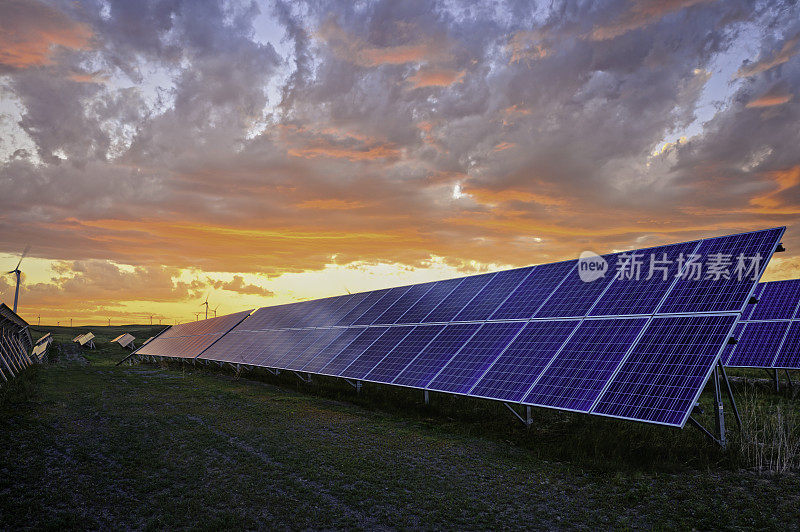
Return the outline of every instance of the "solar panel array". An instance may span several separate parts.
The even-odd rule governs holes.
[[[180,356],[345,378],[683,427],[785,229],[779,228],[602,256],[609,266],[606,275],[587,283],[579,275],[584,263],[575,260],[263,308],[246,318],[247,312],[232,316],[225,326],[201,333],[174,328],[140,348],[141,354]],[[697,257],[712,262],[757,257],[747,275],[696,272]]]
[[[11,380],[27,367],[36,362],[40,361],[45,350],[39,350],[31,356],[29,352],[34,348],[27,323],[3,303],[0,303],[0,384]],[[47,343],[42,343],[46,350]]]
[[[184,323],[170,327],[152,340],[147,342],[131,354],[137,355],[150,355],[180,358],[195,358],[248,316],[251,310],[241,312],[200,321]]]
[[[734,367],[800,369],[800,279],[762,283],[757,286],[754,296],[759,302],[748,306],[735,332],[737,343],[728,347],[723,357],[724,365]]]

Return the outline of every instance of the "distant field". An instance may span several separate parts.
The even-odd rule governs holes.
[[[777,392],[766,382],[752,382],[766,373],[737,373],[750,379],[734,384],[748,433],[743,440],[730,417],[732,445],[723,452],[694,429],[676,430],[535,409],[533,429],[528,431],[497,403],[432,394],[432,405],[424,406],[420,393],[368,385],[359,394],[338,380],[320,378],[306,385],[291,375],[274,376],[261,372],[236,377],[231,370],[178,364],[114,366],[129,352],[107,341],[123,332],[133,332],[139,344],[162,327],[34,328],[34,339],[49,330],[56,336],[49,363],[33,368],[12,386],[0,389],[0,528],[377,528],[751,528],[786,529],[800,526],[798,390]],[[97,350],[81,350],[69,340],[90,329],[96,336]],[[709,398],[704,396],[706,425],[713,427]]]

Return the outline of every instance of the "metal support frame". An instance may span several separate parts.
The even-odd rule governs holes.
[[[722,383],[724,382],[726,394],[730,402],[735,415],[737,425],[740,431],[742,430],[742,422],[725,369],[720,360],[714,368],[712,376],[714,387],[714,407],[716,435],[712,433],[694,418],[690,414],[688,421],[725,450],[728,444],[725,422],[724,406],[722,396]]]
[[[310,374],[306,374],[305,378],[301,373],[296,371],[292,371],[292,373],[296,375],[302,382],[307,383],[311,383],[311,378]]]
[[[351,385],[356,391],[359,395],[362,387],[362,382],[359,380],[354,381],[350,379],[345,378],[344,381]]]
[[[532,425],[533,421],[532,422],[531,406],[525,406],[525,418],[520,414],[511,406],[506,402],[501,403],[508,408],[511,413],[523,423],[528,430]]]
[[[786,369],[784,370],[788,381],[789,387],[793,389],[794,385],[792,380],[788,369]]]
[[[424,390],[424,403],[425,405],[429,405],[430,403],[430,399],[429,392],[426,388],[426,390]]]

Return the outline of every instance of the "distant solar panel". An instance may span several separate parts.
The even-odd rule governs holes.
[[[133,354],[181,358],[193,358],[197,356],[248,316],[251,311],[250,310],[201,321],[190,322],[173,326],[148,343],[135,350]]]
[[[780,350],[772,364],[774,368],[795,369],[800,368],[800,321],[793,321],[789,328]]]
[[[752,311],[746,319],[752,321],[775,320],[788,320],[795,317],[800,303],[800,280],[787,280],[770,282],[760,284],[761,289],[756,296],[758,300],[757,304],[752,305]]]
[[[737,344],[733,347],[731,356],[725,362],[727,366],[770,368],[786,335],[790,322],[786,321],[779,321],[775,322],[755,322],[745,324],[740,334],[736,336]]]

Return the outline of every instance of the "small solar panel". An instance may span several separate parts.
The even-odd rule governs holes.
[[[766,320],[787,320],[795,317],[800,301],[800,280],[788,280],[769,282],[760,284],[761,289],[756,296],[758,300],[757,304],[751,305],[753,310],[746,319],[755,321]]]
[[[555,356],[522,402],[526,404],[550,407],[565,410],[588,412],[603,388],[637,338],[639,334],[647,322],[647,318],[587,320],[583,322],[572,336]]]
[[[739,311],[743,309],[748,300],[754,285],[760,278],[783,232],[783,227],[769,230],[719,237],[702,241],[697,251],[702,266],[699,280],[694,278],[694,270],[687,269],[687,276],[678,280],[676,284],[670,291],[658,313],[689,313]],[[740,278],[734,271],[740,254],[746,259],[760,258],[758,266]],[[721,263],[721,259],[730,260],[727,279],[723,276],[716,278],[720,268],[711,265]],[[753,260],[744,260],[745,266],[751,265]]]
[[[396,384],[418,388],[424,388],[444,366],[476,332],[481,324],[454,324],[446,327],[432,342],[428,344],[398,376],[392,383]]]
[[[726,363],[728,366],[743,367],[754,367],[767,368],[771,367],[773,361],[783,341],[790,323],[789,321],[780,321],[776,322],[761,322],[747,323],[742,332],[736,336],[737,343]]]
[[[319,350],[316,356],[313,358],[304,366],[300,370],[310,373],[319,373],[321,369],[325,366],[365,330],[362,328],[347,328],[327,345]]]
[[[581,279],[578,267],[581,265],[576,263],[576,267],[569,272],[564,280],[537,312],[534,317],[538,318],[569,317],[576,317],[585,316],[613,279],[613,273],[608,273],[604,276],[589,282],[585,282]],[[616,254],[603,256],[608,263],[609,272],[615,272]]]
[[[737,315],[711,315],[687,317],[657,317],[653,319],[632,351],[624,361],[592,411],[597,414],[640,421],[683,427],[714,367],[721,351],[737,319]]]
[[[339,373],[339,376],[361,380],[396,346],[412,331],[413,327],[407,326],[405,327],[391,327],[374,342],[365,349],[352,363]]]
[[[557,352],[580,322],[580,320],[555,320],[551,321],[534,321],[527,323],[521,332],[481,378],[470,392],[470,395],[513,402],[518,402],[522,400],[542,370]]]
[[[529,267],[497,272],[486,285],[455,317],[452,321],[476,321],[487,320],[533,270],[533,267]]]
[[[595,316],[628,315],[640,314],[645,315],[653,314],[669,289],[673,285],[681,267],[680,257],[692,254],[698,246],[698,242],[688,242],[620,254],[617,262],[619,270],[608,274],[613,277],[614,281],[591,310],[590,315]]]
[[[373,323],[378,325],[383,324],[394,324],[401,316],[405,314],[418,302],[425,296],[427,292],[435,286],[435,283],[430,282],[417,285],[412,285],[407,292],[382,313]]]
[[[173,326],[150,342],[137,349],[133,354],[184,358],[194,358],[201,353],[237,325],[249,315],[250,310],[200,321],[186,323]]]
[[[395,323],[421,323],[428,314],[454,291],[462,282],[464,278],[458,278],[436,282],[408,311],[404,313],[397,319]]]
[[[409,290],[409,286],[402,286],[389,289],[380,300],[379,300],[368,310],[357,319],[355,320],[354,325],[370,325],[395,303]]]
[[[466,394],[515,337],[525,324],[518,322],[516,323],[490,323],[482,325],[478,331],[451,359],[430,383],[428,389],[454,393]]]
[[[800,368],[800,321],[793,321],[790,326],[781,348],[772,364],[776,368],[780,368],[795,369]]]
[[[381,383],[392,383],[398,376],[433,339],[444,330],[445,325],[420,325],[414,327],[412,331],[399,342],[363,379],[369,381]]]
[[[326,375],[338,376],[366,350],[386,332],[390,329],[386,327],[369,327],[371,328],[361,329],[361,334],[340,351],[331,361],[319,370],[319,373]]]
[[[314,334],[316,338],[305,350],[292,360],[286,362],[285,369],[299,371],[307,365],[318,356],[322,356],[321,354],[325,348],[333,342],[348,329],[317,329]],[[326,363],[328,359],[324,359]]]
[[[489,318],[495,320],[506,319],[529,319],[549,297],[556,288],[565,280],[568,273],[575,268],[576,260],[534,266],[534,270],[499,307]]]
[[[427,323],[447,322],[452,321],[455,316],[476,296],[479,291],[491,281],[496,273],[490,273],[475,276],[467,277],[425,317],[423,321]]]

